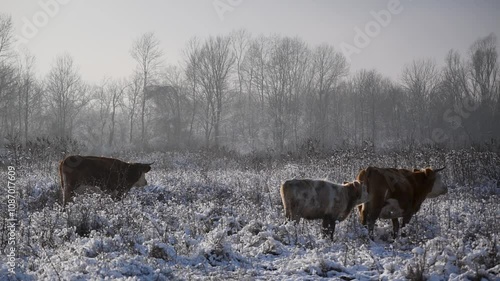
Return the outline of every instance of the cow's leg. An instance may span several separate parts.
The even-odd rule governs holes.
[[[326,217],[324,218],[323,219],[322,228],[323,234],[327,237],[329,236],[332,241],[333,241],[333,236],[335,229],[335,220],[331,218]]]
[[[115,191],[111,193],[110,192],[111,197],[113,200],[114,201],[121,201],[122,197],[123,199],[124,193],[124,192],[119,191]]]
[[[294,212],[294,209],[289,209],[284,212],[286,212],[286,216],[288,220],[294,222],[295,225],[298,225],[300,221],[300,211],[299,213],[296,209]]]
[[[296,226],[299,223],[300,219],[300,211],[298,210],[297,203],[292,200],[288,200],[287,200],[285,205],[284,203],[285,216],[287,220],[287,221],[291,221],[295,223]]]
[[[392,219],[393,231],[393,238],[395,239],[397,237],[399,230],[399,218],[394,218]]]
[[[330,224],[330,237],[331,241],[333,241],[333,237],[335,229],[336,224],[335,220],[332,220]]]
[[[358,205],[358,209],[360,217],[360,222],[361,224],[366,226],[367,220],[367,213],[368,205],[365,203],[366,204]]]
[[[72,198],[75,194],[75,190],[78,186],[77,187],[78,181],[78,179],[73,176],[74,177],[67,177],[65,172],[63,172],[63,168],[60,168],[61,178],[61,183],[63,207],[64,207],[68,204],[67,203],[72,201]]]
[[[408,224],[409,224],[410,221],[412,217],[412,215],[407,215],[409,216],[404,216],[403,219],[402,223],[402,227],[404,227]]]
[[[63,202],[63,206],[64,208],[67,204],[67,203],[72,201],[72,197],[74,196],[74,187],[75,185],[70,181],[66,181],[62,187]]]
[[[370,226],[369,220],[370,214],[369,210],[373,207],[370,204],[370,202],[368,202],[361,205],[358,205],[358,209],[360,217],[360,223],[368,229],[369,234],[369,238],[373,240],[373,233],[374,223]]]
[[[371,217],[373,216],[370,213],[368,216],[367,227],[368,225],[368,234],[370,239],[373,240],[374,238],[374,229],[376,218],[376,216]]]
[[[370,204],[370,208],[367,211],[366,217],[368,228],[369,235],[370,239],[374,240],[374,229],[376,221],[378,218],[382,209],[383,205],[383,200],[379,200],[379,201],[372,202],[372,204]]]
[[[286,221],[290,221],[292,219],[291,214],[289,208],[285,208],[285,215]]]
[[[409,224],[410,221],[412,217],[412,214],[407,215],[403,216],[402,224],[401,228],[403,228],[408,224]],[[406,235],[406,234],[403,229],[401,235],[403,237],[407,236]]]

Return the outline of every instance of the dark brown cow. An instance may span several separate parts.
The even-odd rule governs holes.
[[[61,180],[61,185],[63,196],[63,204],[64,206],[71,201],[77,189],[81,186],[100,187],[101,191],[110,195],[115,199],[119,199],[130,190],[132,186],[143,186],[148,185],[144,175],[151,169],[150,164],[134,163],[127,163],[116,159],[110,158],[90,156],[83,156],[76,155],[69,156],[60,162],[59,169]]]
[[[360,218],[363,225],[368,225],[369,234],[373,239],[373,231],[375,222],[378,218],[387,219],[391,219],[393,224],[393,237],[396,237],[399,231],[399,218],[403,217],[402,227],[408,224],[414,214],[417,213],[421,205],[426,198],[432,198],[447,193],[447,187],[442,183],[441,176],[438,172],[444,168],[435,170],[428,168],[420,170],[416,169],[412,171],[404,169],[383,168],[369,167],[367,169],[361,170],[357,177],[358,180],[366,184],[370,192],[368,201],[358,208],[360,212]]]
[[[280,192],[285,211],[285,216],[290,220],[297,222],[302,218],[310,220],[319,219],[323,219],[322,225],[324,234],[333,240],[333,236],[336,221],[342,221],[347,217],[354,206],[365,202],[368,198],[367,187],[356,181],[339,185],[328,181],[307,179],[295,179],[286,181],[281,185]]]

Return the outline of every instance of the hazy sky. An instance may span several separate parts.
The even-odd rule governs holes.
[[[36,56],[38,72],[42,75],[47,73],[56,56],[65,53],[72,55],[84,79],[95,83],[105,76],[120,78],[131,74],[135,64],[129,53],[133,40],[146,32],[153,31],[160,40],[167,64],[177,64],[182,58],[182,50],[189,39],[194,36],[205,37],[209,35],[226,34],[236,29],[245,28],[254,36],[261,34],[277,34],[300,37],[311,46],[327,42],[340,51],[347,46],[359,47],[358,52],[351,55],[351,72],[364,68],[377,68],[381,73],[397,79],[403,66],[415,58],[434,58],[440,66],[448,50],[454,48],[464,53],[475,40],[492,32],[500,37],[500,1],[493,0],[487,1],[420,1],[400,0],[399,6],[394,0],[360,1],[329,1],[209,0],[149,1],[115,0],[111,1],[85,0],[44,0],[34,1],[0,0],[0,12],[12,15],[16,32],[29,50]],[[356,45],[355,38],[359,37],[357,30],[366,30],[370,33],[369,40]],[[375,13],[392,16],[387,22],[377,23]]]

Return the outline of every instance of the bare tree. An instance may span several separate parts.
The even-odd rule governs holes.
[[[248,79],[250,88],[253,84],[258,92],[258,99],[263,112],[266,104],[265,98],[265,94],[268,90],[268,87],[266,78],[266,70],[270,60],[271,46],[271,39],[267,37],[260,36],[252,41],[248,51],[248,60],[246,68],[247,73],[251,74],[252,79]]]
[[[39,107],[41,103],[41,92],[37,84],[34,71],[35,63],[35,57],[27,51],[20,56],[18,69],[19,73],[19,111],[20,117],[19,119],[22,124],[23,134],[23,144],[27,142],[28,138],[30,119],[35,107]]]
[[[266,93],[268,108],[268,113],[271,118],[273,139],[276,148],[280,151],[284,151],[285,147],[285,143],[292,135],[296,145],[297,143],[298,133],[297,129],[300,125],[298,121],[301,115],[299,104],[299,98],[304,86],[304,76],[308,61],[309,54],[306,44],[298,38],[293,39],[288,37],[282,38],[277,37],[273,40],[269,63],[266,68],[266,83],[268,87]]]
[[[106,129],[108,124],[110,112],[111,100],[108,91],[109,84],[112,83],[111,78],[105,77],[101,79],[99,84],[92,87],[91,92],[92,101],[91,102],[91,106],[95,111],[94,116],[90,116],[96,121],[91,122],[87,122],[88,132],[92,132],[95,128],[95,123],[99,123],[98,131],[97,133],[93,132],[98,138],[98,143],[94,143],[94,145],[99,147],[103,147],[106,141]]]
[[[311,90],[313,98],[312,108],[308,108],[313,116],[312,136],[322,144],[326,144],[326,135],[333,131],[338,131],[339,127],[337,115],[339,111],[330,110],[331,107],[337,105],[336,99],[338,99],[335,89],[340,79],[348,74],[348,64],[344,56],[340,53],[335,51],[332,46],[324,44],[317,47],[312,54],[311,69]],[[330,124],[335,124],[334,128]]]
[[[17,84],[16,73],[16,67],[9,61],[12,57],[12,46],[14,38],[13,35],[13,25],[11,17],[4,14],[0,14],[0,119],[1,122],[0,127],[0,136],[13,135],[15,134],[15,120],[18,118],[12,118],[16,112],[14,105],[18,102],[17,99],[15,88]]]
[[[186,98],[188,90],[185,86],[185,78],[182,71],[175,66],[170,66],[165,69],[161,76],[161,83],[157,85],[150,85],[148,89],[148,96],[152,99],[153,105],[153,124],[155,127],[155,133],[157,137],[161,137],[165,144],[172,148],[177,148],[182,147],[184,143],[185,129],[186,122],[190,117],[190,101]]]
[[[243,93],[243,75],[242,66],[244,58],[250,42],[250,36],[249,32],[244,29],[240,29],[231,33],[230,38],[231,36],[232,48],[235,59],[235,65],[238,84],[238,92],[241,97]]]
[[[0,64],[0,115],[1,121],[0,128],[1,128],[0,132],[3,136],[10,135],[16,135],[15,122],[18,118],[14,118],[16,113],[16,104],[18,101],[17,92],[16,87],[17,89],[16,68],[11,64]]]
[[[460,128],[467,130],[469,130],[463,126],[467,126],[463,121],[462,116],[457,117],[450,113],[452,108],[462,108],[463,104],[469,101],[475,100],[479,102],[477,95],[474,94],[474,88],[469,67],[465,61],[461,59],[460,54],[455,50],[450,50],[445,59],[445,65],[442,72],[442,80],[440,88],[441,92],[441,98],[444,104],[441,110],[434,110],[439,112],[437,118],[437,126],[441,126],[448,129],[448,135],[453,136],[450,140],[453,144],[456,140],[460,140],[460,134],[462,132],[456,129]]]
[[[76,68],[70,55],[66,54],[57,57],[46,79],[46,88],[49,99],[50,109],[54,117],[54,135],[61,137],[72,137],[73,127],[75,119],[83,107],[88,104],[90,99],[87,95],[87,88]]]
[[[111,108],[110,115],[110,126],[109,131],[108,146],[112,147],[115,134],[115,127],[116,121],[115,121],[118,108],[123,105],[123,99],[124,93],[128,87],[132,86],[129,82],[124,79],[120,80],[111,82],[108,88],[110,99],[110,104]]]
[[[354,133],[357,137],[357,145],[367,146],[374,148],[376,144],[376,133],[379,129],[377,126],[377,119],[381,118],[377,109],[381,107],[377,101],[382,98],[382,76],[374,70],[368,70],[362,69],[355,74],[351,83],[354,107],[355,131]]]
[[[137,111],[137,107],[139,102],[139,98],[142,91],[141,91],[143,86],[142,75],[136,72],[131,78],[130,87],[126,88],[125,94],[127,102],[125,104],[128,112],[129,124],[129,143],[133,143],[134,122]]]
[[[221,135],[220,133],[223,109],[227,96],[229,72],[235,60],[234,56],[230,49],[231,37],[216,36],[218,37],[209,37],[205,42],[200,52],[199,67],[199,73],[197,76],[200,82],[206,102],[205,107],[207,122],[205,137],[205,143],[208,148],[209,144],[211,131],[213,128],[214,136],[214,147],[218,149]]]
[[[152,32],[144,34],[134,41],[131,51],[131,56],[135,59],[142,74],[143,87],[141,105],[141,139],[142,145],[145,145],[146,133],[145,115],[147,95],[146,96],[146,91],[148,84],[153,76],[155,75],[161,64],[161,58],[163,54],[162,50],[160,48],[160,42]]]
[[[473,83],[479,99],[492,101],[494,97],[497,76],[499,72],[498,55],[496,48],[497,37],[492,33],[491,34],[474,42],[470,49],[470,60],[471,65],[470,69]]]
[[[409,96],[410,108],[409,106],[412,123],[411,127],[414,128],[411,139],[419,139],[423,137],[430,137],[430,122],[428,113],[429,103],[431,95],[435,94],[440,81],[440,74],[434,61],[429,59],[421,59],[419,60],[415,60],[403,68],[402,79],[403,85]]]
[[[247,96],[245,103],[248,117],[244,118],[247,132],[244,139],[248,140],[251,148],[255,148],[260,144],[268,142],[260,137],[264,135],[267,129],[266,103],[265,94],[267,91],[266,68],[269,61],[270,41],[268,37],[260,36],[249,42],[242,64],[240,66],[241,75],[244,83]]]
[[[236,77],[235,82],[235,88],[238,94],[232,102],[234,107],[239,108],[230,113],[233,115],[231,117],[232,121],[229,129],[231,132],[231,141],[235,143],[244,141],[246,146],[250,145],[253,146],[255,141],[257,131],[255,130],[256,116],[259,113],[257,104],[255,104],[252,89],[252,85],[254,73],[254,69],[248,62],[248,52],[251,42],[251,35],[246,29],[240,29],[236,31],[233,31],[230,35],[232,39],[232,48],[235,58],[235,63],[234,68]]]
[[[199,85],[198,72],[200,56],[201,48],[199,40],[195,37],[194,37],[188,41],[186,48],[184,52],[186,66],[185,71],[186,78],[189,85],[190,98],[191,104],[191,111],[189,125],[189,135],[190,141],[193,136],[194,132],[194,124],[197,111],[198,99],[199,93]]]
[[[459,53],[455,50],[450,50],[447,55],[445,59],[445,66],[443,70],[443,78],[441,86],[444,91],[452,105],[453,103],[461,102],[463,98],[468,97],[472,97],[471,89],[469,85],[469,76],[468,72],[467,67],[462,60]]]
[[[0,63],[3,63],[7,59],[12,57],[12,45],[14,42],[14,29],[12,20],[11,16],[6,15],[0,13]]]
[[[499,67],[497,47],[497,37],[492,33],[487,36],[479,39],[474,42],[470,48],[470,74],[473,97],[476,107],[469,107],[467,118],[463,118],[464,128],[469,139],[473,141],[483,141],[491,139],[496,131],[499,129],[498,123],[488,121],[495,115],[496,107],[496,102],[498,98],[496,88],[499,75]]]

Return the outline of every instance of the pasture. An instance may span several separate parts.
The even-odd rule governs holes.
[[[20,280],[168,280],[405,280],[498,280],[500,271],[500,156],[496,153],[469,150],[451,151],[428,150],[420,152],[380,153],[345,151],[322,157],[314,156],[269,158],[265,154],[240,157],[210,155],[205,153],[161,153],[112,155],[128,161],[156,162],[147,176],[148,186],[134,189],[121,201],[115,202],[105,195],[78,195],[64,212],[61,208],[56,156],[17,157],[15,162],[17,199],[16,250],[16,277]],[[449,194],[432,199],[427,199],[407,227],[408,236],[392,239],[390,221],[377,221],[374,242],[368,238],[368,231],[360,224],[357,210],[353,210],[348,218],[337,225],[333,241],[321,236],[321,221],[302,221],[297,225],[285,221],[279,190],[280,183],[286,179],[305,177],[327,179],[338,183],[353,180],[359,169],[370,165],[384,167],[422,168],[428,166],[448,166],[443,172],[444,183],[449,186]],[[0,209],[0,247],[5,250],[9,246],[6,193],[2,191]],[[2,255],[0,262],[0,279],[6,278],[8,269],[6,255]],[[7,179],[7,171],[2,170],[2,179]]]

